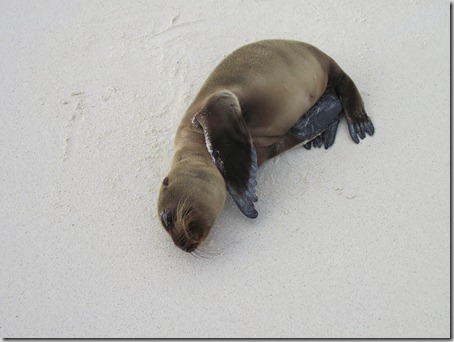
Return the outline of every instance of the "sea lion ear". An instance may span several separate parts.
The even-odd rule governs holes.
[[[227,190],[243,214],[250,218],[256,218],[258,214],[254,207],[253,202],[257,201],[255,186],[256,186],[257,158],[254,146],[245,122],[241,114],[241,109],[237,98],[232,92],[220,92],[209,97],[203,109],[194,116],[193,123],[198,124],[202,127],[204,132],[206,145],[212,160],[222,174],[226,184]]]

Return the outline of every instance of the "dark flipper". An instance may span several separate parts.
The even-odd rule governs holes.
[[[358,144],[360,142],[359,138],[363,139],[366,137],[366,133],[372,136],[375,130],[372,122],[365,112],[364,113],[362,118],[352,118],[347,116],[347,122],[350,135],[353,141]]]
[[[345,115],[347,122],[350,135],[353,141],[358,144],[361,140],[359,138],[363,139],[366,137],[366,133],[371,136],[373,135],[375,130],[372,122],[368,116],[365,110],[363,101],[356,86],[349,76],[339,69],[340,75],[337,79],[335,84],[333,85],[336,92],[342,100],[343,113],[340,115]]]
[[[251,149],[251,164],[249,169],[250,173],[246,186],[243,191],[238,191],[238,189],[228,182],[226,181],[227,189],[232,198],[235,202],[242,213],[249,218],[256,218],[258,215],[253,203],[258,201],[258,198],[256,194],[256,187],[257,183],[256,179],[258,166],[256,152],[254,147],[252,144]]]
[[[202,126],[204,132],[206,145],[213,162],[221,173],[225,181],[227,190],[236,203],[238,207],[244,215],[250,218],[256,218],[258,214],[254,207],[257,197],[255,188],[257,184],[256,180],[257,164],[257,156],[249,132],[242,116],[238,100],[235,95],[229,92],[222,92],[211,96],[208,100],[203,110],[195,115],[193,120],[193,124]]]
[[[300,139],[306,149],[310,149],[311,146],[320,147],[323,145],[327,148],[331,146],[334,142],[340,118],[339,114],[342,112],[342,105],[340,99],[332,92],[330,93],[325,93],[307,113],[301,117],[299,121],[291,128],[290,133]]]
[[[335,119],[329,124],[327,128],[322,134],[325,149],[327,149],[331,146],[332,146],[335,140],[336,135],[338,127],[340,120],[340,116],[338,115],[336,119]]]
[[[355,143],[359,143],[358,135],[362,139],[366,137],[366,134],[373,136],[374,132],[374,126],[365,111],[362,99],[354,83],[340,68],[333,60],[332,70],[329,82],[328,89],[310,110],[302,116],[298,122],[279,140],[272,147],[268,155],[268,160],[278,155],[297,145],[302,143],[305,148],[309,150],[313,147],[321,147],[321,141],[327,150],[334,142],[341,116],[345,116],[350,134]]]
[[[338,126],[340,121],[340,116],[337,116],[328,126],[325,131],[315,138],[307,143],[303,145],[307,150],[310,150],[313,145],[314,149],[316,147],[321,147],[322,145],[327,149],[331,146],[332,146],[335,140],[336,135]]]

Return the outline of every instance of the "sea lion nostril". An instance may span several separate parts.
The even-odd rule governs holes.
[[[191,240],[196,241],[194,242],[199,242],[203,239],[204,235],[202,226],[199,222],[193,221],[191,222],[189,222],[187,226],[187,232]]]
[[[193,236],[192,234],[194,241],[198,242],[202,240],[203,236],[201,233],[193,233]]]

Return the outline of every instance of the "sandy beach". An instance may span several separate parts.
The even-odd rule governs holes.
[[[421,338],[450,337],[450,6],[449,1],[239,1],[5,1],[0,1],[0,111],[2,119],[0,139],[0,337],[89,337],[176,337]],[[355,144],[349,136],[346,121],[341,122],[335,144],[329,150],[297,147],[265,163],[258,171],[258,219],[251,220],[242,215],[230,197],[198,257],[178,250],[161,226],[156,211],[158,190],[171,165],[174,137],[179,121],[209,73],[228,54],[246,43],[272,38],[301,40],[313,44],[334,58],[356,83],[375,126],[375,135]]]

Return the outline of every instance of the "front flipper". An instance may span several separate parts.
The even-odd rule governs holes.
[[[231,92],[224,91],[213,95],[209,97],[203,109],[195,115],[193,121],[197,121],[203,128],[207,148],[211,156],[213,162],[221,173],[226,183],[227,190],[243,214],[250,218],[256,218],[258,214],[253,203],[257,201],[255,186],[256,187],[257,158],[254,146],[245,122],[241,114],[241,109],[237,97]]]
[[[298,122],[290,129],[290,134],[294,135],[304,143],[305,148],[309,149],[312,144],[315,147],[319,147],[324,143],[326,149],[331,146],[334,142],[339,122],[342,105],[340,99],[333,93],[325,93],[308,112],[300,118]]]

